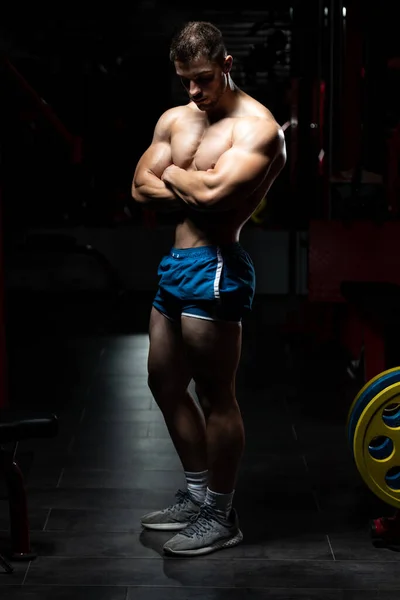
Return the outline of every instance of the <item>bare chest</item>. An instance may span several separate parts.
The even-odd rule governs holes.
[[[171,138],[171,146],[173,163],[182,168],[189,170],[206,170],[212,168],[223,153],[231,147],[232,143],[232,137],[233,119],[227,119],[222,122],[209,126],[205,127],[203,122],[189,121],[184,123],[176,129]]]

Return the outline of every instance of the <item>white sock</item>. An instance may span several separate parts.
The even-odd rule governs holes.
[[[212,491],[207,487],[205,499],[204,504],[209,507],[219,516],[223,518],[228,519],[232,508],[232,504],[235,491],[227,494],[218,493]]]
[[[187,483],[187,488],[190,495],[193,500],[198,504],[203,504],[205,498],[207,486],[208,478],[208,470],[200,472],[190,472],[184,471]]]

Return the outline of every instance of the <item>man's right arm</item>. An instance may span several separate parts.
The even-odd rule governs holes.
[[[171,130],[173,123],[177,117],[176,109],[170,109],[163,114],[158,121],[155,128],[151,145],[144,153],[137,164],[132,182],[131,193],[134,200],[154,210],[178,210],[185,206],[184,202],[161,180],[161,176],[166,168],[172,164],[171,141]]]

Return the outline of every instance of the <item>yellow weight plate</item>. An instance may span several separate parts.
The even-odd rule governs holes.
[[[358,420],[354,435],[353,451],[356,464],[362,478],[373,493],[386,503],[400,509],[400,381],[389,386],[377,394],[365,408]]]
[[[357,403],[359,399],[366,391],[369,387],[381,378],[386,375],[399,371],[399,367],[395,367],[382,372],[377,375],[368,381],[359,391],[355,397],[349,410],[347,419],[346,428],[348,428],[350,419],[354,408]]]
[[[349,412],[346,427],[349,446],[353,451],[353,437],[358,420],[365,408],[378,393],[390,385],[400,381],[400,368],[398,367],[383,372],[379,374],[366,383],[358,393],[353,402]]]
[[[263,197],[259,204],[253,213],[251,219],[255,224],[261,225],[264,223],[265,219],[265,214],[263,217],[262,214],[263,212],[266,207],[267,203],[266,197]]]

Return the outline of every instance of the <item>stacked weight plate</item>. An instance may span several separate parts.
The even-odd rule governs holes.
[[[388,504],[400,509],[400,367],[384,371],[369,381],[359,392],[353,402],[348,415],[347,426],[347,435],[356,465],[363,479],[372,492]]]

